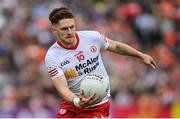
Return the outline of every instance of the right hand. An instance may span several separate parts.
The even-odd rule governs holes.
[[[92,93],[90,97],[86,98],[88,97],[85,97],[84,92],[82,89],[80,92],[80,103],[79,103],[81,107],[85,107],[95,104],[99,103],[102,99],[100,96],[96,96],[96,93]]]

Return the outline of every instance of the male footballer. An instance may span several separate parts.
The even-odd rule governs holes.
[[[109,113],[109,109],[110,105],[108,97],[110,96],[110,90],[106,97],[102,99],[99,97],[97,97],[95,92],[89,97],[84,96],[83,90],[80,91],[80,85],[83,78],[90,73],[101,74],[105,79],[109,80],[109,78],[103,63],[100,51],[103,49],[122,55],[132,56],[141,59],[144,63],[149,65],[154,68],[156,68],[156,64],[152,57],[137,50],[126,44],[112,40],[101,34],[97,31],[76,31],[75,19],[73,14],[69,9],[65,7],[60,7],[62,8],[57,8],[53,9],[49,15],[49,19],[52,25],[53,33],[57,35],[58,39],[48,50],[45,59],[45,63],[48,70],[48,74],[49,74],[55,87],[59,93],[63,100],[60,104],[58,113],[56,115],[57,118],[92,118],[96,117],[99,118],[108,117]]]

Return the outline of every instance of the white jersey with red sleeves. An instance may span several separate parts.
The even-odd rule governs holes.
[[[103,49],[101,48],[106,49],[109,45],[106,37],[100,34],[99,32],[95,31],[77,31],[76,33],[76,37],[78,41],[74,48],[66,48],[58,41],[51,46],[48,51],[45,58],[45,63],[48,70],[48,72],[52,80],[62,75],[65,75],[68,85],[69,89],[75,94],[78,96],[80,95],[80,87],[81,81],[87,74],[92,73],[100,74],[104,77],[103,79],[109,81],[109,77],[105,69],[104,65],[102,61],[100,50]],[[108,100],[109,99],[105,98],[97,105],[107,102]],[[107,97],[111,96],[110,95],[110,91],[108,91],[108,93]]]

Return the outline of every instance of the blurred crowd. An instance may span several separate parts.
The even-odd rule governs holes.
[[[48,20],[48,16],[52,9],[61,6],[68,6],[75,15],[77,30],[97,30],[104,34],[111,39],[126,43],[143,52],[151,55],[155,60],[158,66],[155,70],[144,64],[138,59],[126,56],[120,56],[103,50],[103,59],[107,70],[111,80],[111,102],[110,117],[167,117],[180,117],[180,31],[180,0],[0,0],[0,117],[53,117],[58,110],[58,104],[61,98],[52,84],[44,65],[44,56],[49,47],[55,42],[57,37],[51,31],[51,27]]]

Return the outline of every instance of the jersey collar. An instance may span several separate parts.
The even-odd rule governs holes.
[[[66,48],[68,47],[66,47],[59,41],[58,40],[56,41],[59,46],[65,49],[71,50],[75,50],[78,46],[79,42],[79,37],[77,33],[75,33],[75,38],[76,36],[77,41],[74,47]]]

